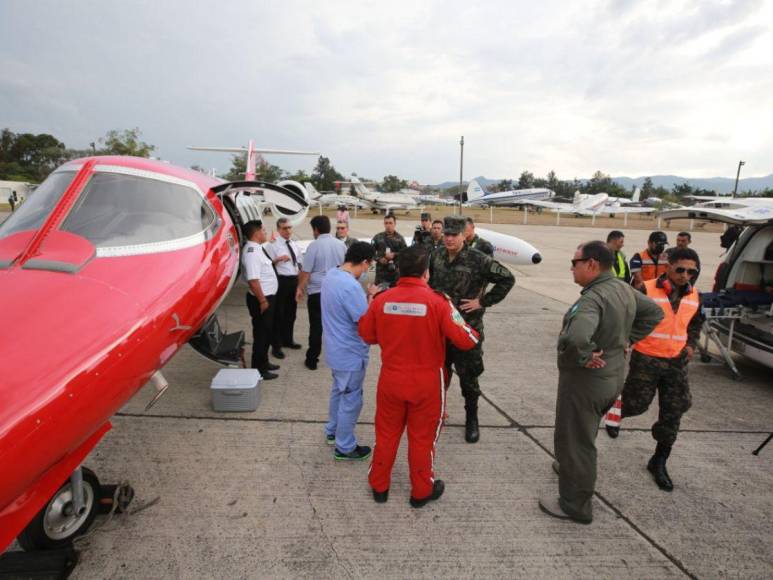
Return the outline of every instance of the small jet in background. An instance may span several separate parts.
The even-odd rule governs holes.
[[[488,205],[489,206],[513,206],[526,204],[530,201],[536,201],[547,200],[555,197],[555,192],[546,188],[537,188],[521,189],[499,192],[490,192],[482,185],[478,181],[473,179],[468,185],[465,202],[470,206]]]
[[[350,181],[337,181],[336,186],[348,184],[353,186],[355,195],[371,204],[371,209],[375,214],[379,211],[387,212],[394,210],[404,210],[408,211],[420,208],[413,196],[402,193],[384,193],[368,189],[356,176],[352,176]]]

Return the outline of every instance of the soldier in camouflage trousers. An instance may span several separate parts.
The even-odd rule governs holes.
[[[677,248],[670,253],[667,272],[657,279],[644,282],[643,291],[659,305],[664,313],[664,319],[648,337],[634,344],[629,371],[622,393],[622,418],[636,416],[645,412],[658,392],[659,411],[657,420],[652,427],[652,434],[657,443],[655,452],[647,466],[659,488],[670,492],[674,487],[666,468],[666,462],[677,437],[682,415],[691,407],[691,397],[688,381],[688,365],[698,344],[703,318],[700,307],[700,296],[690,283],[690,279],[698,273],[696,252],[688,248]]]
[[[460,216],[449,216],[444,219],[444,246],[432,253],[430,264],[430,287],[448,295],[467,323],[480,333],[480,340],[476,347],[468,351],[457,350],[451,343],[447,345],[446,356],[447,384],[450,384],[452,365],[459,376],[462,394],[465,399],[466,420],[465,439],[472,444],[479,440],[479,432],[477,412],[480,389],[478,378],[484,371],[482,346],[483,340],[483,316],[486,308],[502,301],[515,284],[514,276],[507,268],[492,258],[465,245],[464,236],[465,218]],[[494,285],[487,293],[486,288],[489,283]]]

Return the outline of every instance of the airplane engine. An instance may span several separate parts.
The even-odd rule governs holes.
[[[277,217],[287,217],[290,221],[291,225],[295,226],[301,223],[305,218],[308,212],[309,206],[309,194],[305,187],[299,182],[291,180],[283,180],[275,184],[294,193],[295,195],[300,197],[305,203],[301,209],[294,211],[282,204],[272,203],[272,213]]]

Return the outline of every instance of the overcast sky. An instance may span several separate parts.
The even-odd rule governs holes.
[[[231,165],[228,154],[190,152],[186,145],[235,146],[254,138],[258,146],[322,151],[339,171],[375,178],[393,174],[427,183],[459,179],[459,136],[465,135],[465,176],[517,177],[524,168],[540,176],[553,168],[560,178],[588,177],[597,169],[613,175],[637,176],[670,173],[693,177],[733,176],[739,159],[747,160],[742,177],[773,173],[773,2],[762,0],[687,0],[508,1],[475,3],[468,1],[338,1],[44,0],[0,0],[0,126],[18,132],[51,133],[71,147],[83,148],[113,128],[139,127],[160,157],[182,165],[197,164],[223,172]],[[270,161],[286,169],[313,169],[315,158],[270,157]]]

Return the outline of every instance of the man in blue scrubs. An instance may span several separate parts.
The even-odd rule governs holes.
[[[357,443],[354,431],[363,403],[363,384],[367,368],[369,347],[358,335],[358,321],[367,310],[368,302],[377,289],[372,285],[367,296],[358,280],[363,272],[367,272],[374,257],[374,249],[370,244],[363,242],[354,242],[347,251],[342,265],[327,272],[321,286],[321,307],[325,361],[332,371],[332,385],[329,404],[329,420],[325,427],[327,444],[335,445],[334,458],[341,461],[364,460],[371,456],[371,448]]]

